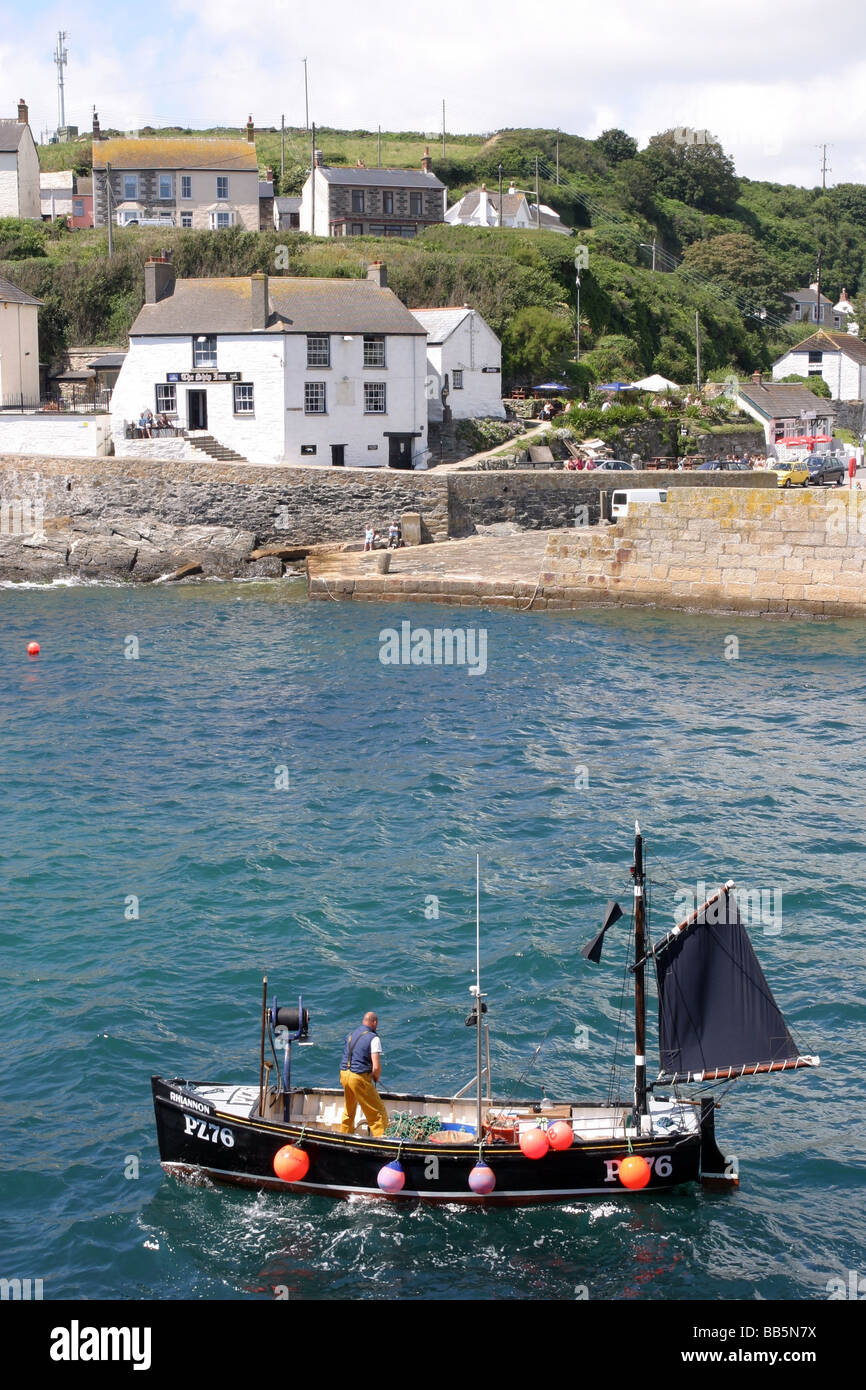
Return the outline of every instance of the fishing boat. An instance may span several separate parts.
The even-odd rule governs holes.
[[[734,883],[729,881],[654,944],[649,934],[643,838],[636,824],[631,880],[633,957],[627,967],[634,984],[634,1081],[626,1098],[601,1100],[506,1100],[492,1093],[487,996],[481,991],[479,874],[476,867],[476,961],[469,1026],[475,1028],[475,1076],[455,1095],[380,1092],[391,1118],[390,1132],[376,1138],[363,1121],[352,1134],[342,1131],[343,1090],[293,1084],[291,1047],[309,1042],[310,1018],[302,997],[291,1007],[268,1000],[267,976],[263,982],[258,1082],[244,1085],[151,1078],[162,1168],[172,1175],[300,1195],[409,1199],[442,1204],[525,1205],[637,1192],[654,1194],[695,1182],[730,1190],[738,1184],[737,1164],[720,1153],[714,1134],[716,1087],[750,1076],[816,1067],[820,1058],[800,1053],[773,997],[740,917]],[[660,1067],[655,1080],[647,1081],[646,976],[652,966],[657,978]],[[580,954],[597,965],[607,933],[626,915],[614,901],[608,904],[600,931]]]

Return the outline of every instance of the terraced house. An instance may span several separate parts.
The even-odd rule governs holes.
[[[137,137],[101,138],[98,116],[94,115],[93,140],[93,201],[95,226],[105,226],[110,215],[116,226],[157,225],[217,231],[238,225],[251,232],[260,230],[259,175],[252,120],[247,123],[245,140],[195,137],[161,138]]]
[[[368,168],[360,161],[356,167],[332,167],[323,165],[320,151],[316,151],[314,167],[303,188],[300,209],[300,230],[319,236],[338,236],[361,235],[414,237],[426,227],[444,222],[447,189],[433,172],[429,150],[425,150],[420,170]]]

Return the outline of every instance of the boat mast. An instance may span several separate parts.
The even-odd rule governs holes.
[[[639,1117],[647,1113],[646,1061],[645,937],[646,924],[642,836],[637,820],[635,824],[634,880],[635,981],[635,1061],[634,1106],[635,1126],[640,1133],[641,1126]]]
[[[480,982],[480,855],[476,854],[476,958],[475,981],[476,1044],[477,1122],[476,1133],[479,1143],[482,1138],[482,1001]]]

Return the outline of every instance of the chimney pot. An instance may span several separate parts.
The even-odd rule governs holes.
[[[427,146],[421,161],[421,171],[427,173],[432,173],[432,160],[429,153],[429,146]]]
[[[378,261],[374,261],[368,265],[367,274],[367,279],[376,284],[382,289],[387,288],[387,269],[385,263]]]
[[[269,313],[268,275],[264,273],[255,273],[250,277],[251,287],[251,316],[250,327],[254,330],[263,330],[267,328]]]
[[[25,99],[21,98],[18,104],[18,114],[17,119],[18,123],[29,124],[28,109]]]

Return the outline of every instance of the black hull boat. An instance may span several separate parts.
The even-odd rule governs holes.
[[[749,1075],[817,1066],[819,1058],[800,1054],[775,1003],[740,920],[732,884],[728,884],[652,947],[649,943],[644,902],[643,844],[638,827],[633,862],[635,1021],[634,1089],[628,1100],[603,1103],[498,1100],[491,1095],[487,1009],[480,987],[480,949],[476,935],[476,981],[468,1024],[476,1028],[476,1074],[455,1097],[380,1092],[393,1122],[383,1138],[372,1137],[363,1121],[355,1134],[342,1133],[343,1089],[300,1087],[291,1084],[291,1046],[307,1040],[310,1019],[301,998],[296,1009],[268,1003],[264,980],[258,1085],[238,1085],[151,1078],[160,1155],[164,1170],[176,1176],[293,1194],[422,1201],[441,1204],[528,1205],[638,1192],[654,1194],[695,1182],[727,1189],[738,1185],[737,1165],[719,1152],[714,1135],[715,1096],[682,1097],[678,1085],[707,1087]],[[661,1068],[656,1082],[646,1083],[644,970],[652,961],[658,978]],[[611,903],[600,933],[581,954],[597,964],[605,935],[624,913]],[[693,1000],[700,1000],[704,1019],[697,1018]],[[273,1061],[264,1058],[268,1042]]]

